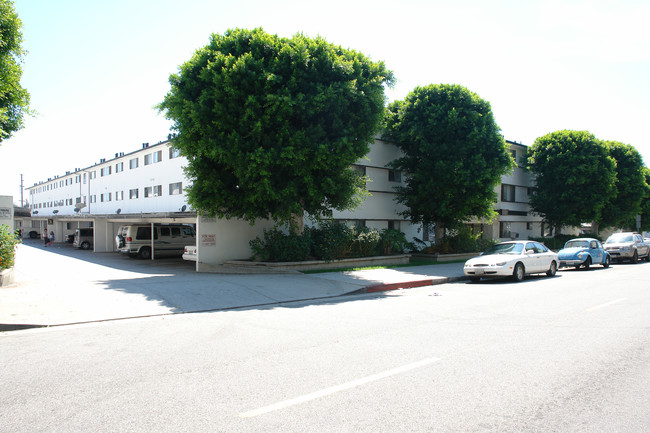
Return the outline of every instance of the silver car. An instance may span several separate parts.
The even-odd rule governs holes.
[[[644,242],[643,237],[638,233],[630,232],[614,233],[605,241],[604,246],[605,250],[609,253],[613,261],[619,261],[628,260],[632,263],[636,263],[641,259],[645,259],[646,261],[650,261],[650,246]]]

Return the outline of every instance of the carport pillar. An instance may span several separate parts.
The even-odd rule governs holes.
[[[152,221],[151,226],[151,234],[150,238],[151,246],[151,260],[154,260],[155,252],[154,246],[155,230],[154,224]]]
[[[107,219],[103,218],[104,219],[95,219],[93,226],[94,228],[94,252],[113,252],[113,237],[112,224],[108,223]],[[111,230],[109,230],[109,225],[111,226]]]

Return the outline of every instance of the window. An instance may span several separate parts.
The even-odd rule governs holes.
[[[169,159],[172,159],[176,158],[180,156],[180,149],[170,148],[169,149]]]
[[[400,229],[400,221],[399,221],[392,220],[388,221],[388,229],[392,230],[396,230],[399,231]]]
[[[502,238],[507,238],[511,237],[511,223],[509,222],[500,222],[500,232],[499,236]]]
[[[87,173],[84,173],[83,176],[83,184],[86,184],[87,180]]]
[[[160,227],[160,236],[169,237],[171,236],[170,228],[168,227]]]
[[[144,166],[152,164],[152,154],[146,154],[148,155],[144,155]]]
[[[154,197],[161,196],[162,196],[162,185],[158,185],[153,187],[153,193]]]
[[[502,184],[501,189],[501,201],[506,202],[515,202],[515,193],[516,189],[514,185],[512,185]]]
[[[153,161],[154,163],[161,162],[162,160],[162,151],[158,151],[153,153]]]
[[[106,167],[104,167],[100,169],[100,176],[102,177],[110,175],[112,171],[112,167],[110,166]]]
[[[110,202],[111,200],[111,194],[110,192],[108,193],[104,193],[100,195],[100,201],[103,202]]]
[[[153,187],[145,187],[144,190],[144,197],[147,198],[153,196]]]
[[[182,182],[179,182],[175,183],[169,184],[169,195],[178,195],[182,193]]]
[[[91,173],[90,171],[89,178],[90,180],[91,178],[91,180],[96,178],[96,171],[92,171]]]
[[[122,172],[124,168],[124,163],[122,162],[120,162],[115,165],[115,172],[117,173]]]
[[[130,189],[129,192],[129,199],[137,199],[138,197],[138,191],[140,191],[136,188],[137,189]]]
[[[138,168],[138,158],[134,158],[129,161],[129,168],[132,169]]]
[[[181,236],[181,234],[180,227],[171,227],[171,232],[172,238],[180,238]]]
[[[389,181],[394,182],[401,182],[401,172],[399,171],[393,170],[389,170],[388,175]]]
[[[116,201],[123,200],[124,198],[124,192],[122,191],[116,191],[115,195],[115,199]]]
[[[532,230],[533,228],[533,223],[531,222],[527,222],[526,225],[527,230]]]
[[[90,203],[96,203],[96,195],[91,195],[90,198]]]

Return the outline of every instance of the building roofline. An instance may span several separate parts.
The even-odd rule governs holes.
[[[28,190],[41,186],[50,182],[56,181],[64,178],[68,176],[72,176],[77,174],[104,164],[110,164],[114,161],[118,159],[126,157],[142,151],[146,149],[150,149],[168,143],[172,140],[166,139],[168,140],[161,141],[150,146],[149,143],[143,143],[141,148],[127,153],[117,153],[116,156],[110,159],[100,159],[100,162],[94,164],[84,168],[78,168],[63,175],[56,176],[45,181],[40,181],[29,187],[24,188]]]

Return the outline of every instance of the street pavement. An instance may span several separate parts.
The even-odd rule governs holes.
[[[17,249],[14,284],[0,288],[0,332],[34,327],[55,326],[161,315],[245,308],[272,307],[277,304],[333,298],[349,295],[439,284],[464,279],[461,262],[401,268],[304,274],[297,271],[265,272],[258,269],[238,270],[227,267],[217,268],[215,273],[195,273],[195,263],[175,259],[158,259],[151,261],[131,259],[118,253],[97,253],[76,249],[67,243],[46,247],[39,240],[25,240]]]

